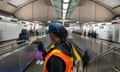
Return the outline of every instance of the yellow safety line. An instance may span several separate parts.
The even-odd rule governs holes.
[[[31,72],[32,70],[35,66],[36,65],[35,62],[28,68],[27,72]]]

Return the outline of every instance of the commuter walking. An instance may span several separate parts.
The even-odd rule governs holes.
[[[27,41],[29,41],[29,35],[27,30],[26,29],[22,29],[20,35],[19,33],[19,38],[16,40],[18,41],[17,44],[19,44],[23,43]]]
[[[17,40],[29,40],[29,35],[27,30],[26,29],[22,29],[20,34],[19,35],[19,39]]]
[[[82,58],[83,60],[83,72],[87,72],[87,68],[90,58],[88,54],[88,50],[87,52],[86,50]]]
[[[36,52],[36,64],[41,64],[39,65],[43,64],[44,60],[44,53],[45,55],[44,45],[40,38],[36,38],[36,40],[31,44],[35,44],[36,45],[34,49]]]
[[[84,38],[86,35],[86,31],[84,31]]]
[[[97,38],[97,34],[95,30],[92,34],[92,37],[96,39]]]

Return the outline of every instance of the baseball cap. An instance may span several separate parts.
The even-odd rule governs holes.
[[[59,33],[64,26],[60,23],[52,22],[54,23],[50,23],[49,28],[47,31],[47,33],[53,32],[58,33]]]

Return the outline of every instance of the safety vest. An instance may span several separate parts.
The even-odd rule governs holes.
[[[70,44],[72,45],[72,50],[75,57],[78,61],[81,61],[81,56],[78,52],[75,45],[74,44]],[[49,50],[53,48],[55,48],[54,44],[50,44],[48,48]]]
[[[48,61],[53,55],[58,57],[62,59],[65,63],[66,67],[65,72],[73,72],[73,68],[72,70],[73,66],[73,57],[71,57],[61,51],[56,48],[55,48],[56,47],[52,44],[49,46],[49,50],[50,49],[54,48],[50,53],[49,52],[45,58],[44,68],[44,72],[48,72],[47,67],[46,69],[46,65]],[[75,56],[78,61],[81,61],[81,57],[75,47],[76,46],[72,44],[72,48],[74,56]]]
[[[66,66],[65,72],[72,72],[73,64],[73,60],[72,62],[71,57],[61,51],[57,49],[54,49],[46,56],[44,66],[44,72],[48,72],[47,67],[46,69],[46,65],[48,61],[53,55],[58,57],[64,61]]]

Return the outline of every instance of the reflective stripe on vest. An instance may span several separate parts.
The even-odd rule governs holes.
[[[81,57],[73,44],[72,43],[72,48],[74,55],[78,61],[81,61]]]
[[[78,61],[81,61],[81,55],[79,55],[78,50],[77,52],[76,48],[74,44],[71,44],[72,46],[73,53],[75,57]],[[50,44],[49,49],[54,48],[55,48],[54,44]],[[71,58],[72,62],[74,60],[72,56]]]
[[[55,46],[54,44],[50,44],[48,49],[51,50],[51,49],[56,47]],[[74,60],[73,57],[69,58],[73,61]],[[72,47],[74,47],[73,45]]]
[[[45,63],[44,68],[44,72],[48,72],[47,67],[46,69],[46,65],[48,61],[53,55],[58,57],[62,59],[65,63],[66,67],[65,72],[72,72],[73,64],[73,63],[70,56],[69,56],[57,49],[52,50],[48,55],[47,55],[45,59],[45,61],[44,65]]]

